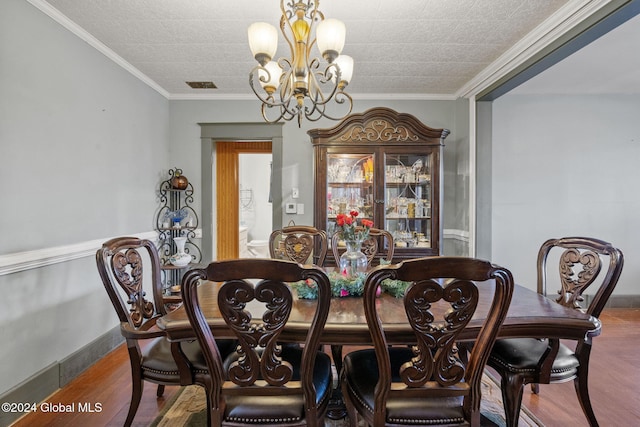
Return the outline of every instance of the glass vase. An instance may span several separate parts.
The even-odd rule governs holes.
[[[367,269],[368,263],[367,257],[361,250],[362,241],[354,240],[345,240],[346,250],[340,257],[340,272],[347,275],[349,277],[353,277],[357,275],[357,273],[365,273]]]

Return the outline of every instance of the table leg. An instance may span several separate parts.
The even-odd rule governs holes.
[[[328,419],[339,420],[345,418],[347,415],[347,411],[343,399],[340,384],[340,375],[342,367],[342,345],[330,345],[331,353],[338,376],[337,386],[333,391],[328,405],[327,414]]]

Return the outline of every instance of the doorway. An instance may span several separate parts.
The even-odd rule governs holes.
[[[246,231],[247,242],[249,245],[248,249],[244,246],[241,238],[239,250],[241,256],[256,255],[256,250],[264,257],[269,257],[267,241],[273,229],[272,224],[273,213],[271,188],[272,164],[272,153],[240,153],[239,158],[239,215],[240,227]]]
[[[216,195],[217,217],[217,259],[221,260],[238,258],[240,253],[239,241],[240,219],[240,155],[247,154],[272,154],[272,141],[217,141],[216,146]],[[270,180],[271,176],[264,176],[264,180]]]

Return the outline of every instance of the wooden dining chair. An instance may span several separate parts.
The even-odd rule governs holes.
[[[591,338],[587,337],[572,350],[555,339],[514,338],[497,340],[488,361],[488,365],[495,369],[501,377],[501,385],[504,407],[508,426],[516,426],[520,411],[524,385],[531,383],[534,393],[538,391],[537,385],[574,380],[575,389],[583,411],[590,425],[597,427],[598,423],[591,405],[588,389],[588,379],[589,361],[592,344]],[[546,296],[551,282],[557,290],[556,302],[564,306],[583,311],[595,318],[599,317],[618,281],[623,267],[623,253],[609,243],[597,239],[582,237],[567,237],[556,239],[548,239],[539,250],[537,260],[537,283],[538,293]],[[559,268],[556,274],[551,274],[547,267],[550,259],[557,260]],[[592,286],[594,294],[589,304],[585,304],[584,292]]]
[[[360,415],[369,426],[446,425],[480,425],[481,379],[487,358],[509,307],[514,285],[511,273],[506,269],[478,259],[457,257],[435,257],[410,260],[395,265],[381,266],[371,271],[365,281],[363,300],[366,319],[375,348],[355,351],[345,355],[341,379],[342,390],[352,426],[357,426]],[[409,347],[395,347],[388,345],[379,310],[377,290],[384,279],[394,279],[412,282],[403,298],[406,314],[415,336],[415,344]],[[472,318],[476,309],[486,310],[487,315],[466,363],[459,358],[456,345],[458,338]],[[491,302],[480,307],[478,303],[480,293],[489,294]]]
[[[362,242],[362,251],[366,256],[370,267],[373,263],[374,259],[384,259],[391,263],[394,253],[394,239],[392,234],[385,230],[374,228],[370,228],[369,237]],[[331,239],[331,247],[332,253],[337,265],[339,264],[339,260],[342,253],[346,248],[343,242],[341,246],[341,237],[339,233],[335,233]],[[363,227],[359,226],[355,231],[361,231]]]
[[[309,263],[314,265],[323,266],[328,248],[328,242],[326,232],[311,226],[296,226],[294,225],[275,230],[271,233],[269,239],[269,248],[271,258],[290,260],[303,264]]]
[[[155,328],[156,320],[166,314],[166,303],[176,304],[175,296],[167,300],[163,295],[160,274],[160,262],[156,247],[151,241],[132,237],[118,237],[105,242],[96,254],[97,268],[105,288],[119,319],[121,333],[126,340],[131,367],[132,381],[132,395],[125,426],[131,425],[137,411],[143,391],[145,381],[157,384],[157,397],[163,396],[165,385],[181,385],[181,379],[168,342],[163,332]],[[207,368],[203,355],[197,342],[185,342],[181,347],[185,355],[191,363],[191,368],[194,373],[206,373]],[[225,340],[218,343],[221,354],[229,354],[236,344],[231,340]]]
[[[187,272],[181,284],[185,310],[203,350],[209,374],[204,384],[207,397],[209,426],[322,426],[331,391],[332,379],[331,361],[328,355],[318,350],[322,331],[328,315],[331,293],[328,275],[318,267],[302,265],[291,261],[270,259],[241,259],[210,263],[205,269],[197,269]],[[278,340],[289,319],[294,299],[289,283],[309,279],[314,280],[318,287],[317,304],[305,308],[315,312],[303,346],[282,346]],[[217,294],[217,305],[221,316],[238,340],[238,351],[224,361],[215,344],[214,337],[200,306],[200,298],[213,299],[214,295],[199,295],[198,285],[201,280],[220,282]],[[251,314],[246,308],[249,303],[252,308]],[[261,316],[252,316],[259,310]]]

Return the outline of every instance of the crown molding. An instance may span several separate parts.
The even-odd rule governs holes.
[[[406,94],[388,93],[370,94],[349,94],[353,100],[387,100],[408,101],[412,100],[425,101],[449,101],[458,99],[458,96],[451,94]],[[204,93],[200,94],[194,93],[177,94],[170,94],[168,97],[169,100],[199,100],[236,101],[240,100],[245,101],[247,100],[254,101],[258,99],[253,94],[226,94]]]
[[[458,97],[470,98],[477,95],[520,66],[574,28],[583,21],[596,13],[609,4],[616,2],[616,0],[578,0],[570,1],[507,51],[461,88],[457,93]]]
[[[31,4],[57,22],[65,28],[97,50],[153,89],[166,98],[169,99],[170,94],[150,78],[105,45],[81,27],[72,21],[44,0],[26,0]]]

